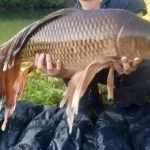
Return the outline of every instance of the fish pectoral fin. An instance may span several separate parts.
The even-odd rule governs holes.
[[[15,98],[16,102],[21,96],[27,79],[27,75],[31,72],[36,69],[35,65],[34,64],[30,64],[19,76],[15,82],[13,88],[15,91]]]
[[[88,86],[96,74],[97,73],[103,69],[106,68],[110,67],[109,66],[108,62],[111,60],[104,61],[106,60],[102,58],[103,59],[99,59],[94,61],[86,67],[86,68],[82,73],[80,77],[80,78],[76,84],[77,84],[74,94],[72,102],[72,108],[76,109],[75,110],[75,114],[77,114],[78,110],[79,101],[81,97],[82,97],[86,90]]]
[[[63,98],[60,104],[60,107],[61,109],[68,100],[68,104],[66,109],[66,113],[68,117],[67,120],[69,127],[69,132],[70,134],[72,130],[72,126],[74,118],[74,110],[76,109],[72,108],[72,102],[75,90],[76,90],[77,86],[78,83],[80,79],[82,74],[83,74],[83,71],[78,71],[80,72],[76,72],[72,77],[68,84],[68,86],[64,93],[63,94],[64,97]]]
[[[79,71],[75,73],[72,77],[68,84],[68,86],[64,93],[63,94],[64,97],[63,98],[60,104],[60,108],[62,108],[65,104],[67,101],[67,100],[71,99],[72,101],[73,96],[75,91],[76,85],[78,82],[78,80],[80,80],[81,75],[83,71]]]

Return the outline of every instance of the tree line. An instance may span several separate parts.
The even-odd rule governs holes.
[[[73,5],[75,2],[75,0],[0,0],[0,8],[1,10],[14,9],[18,8],[19,9],[33,9],[48,8],[55,8],[60,7],[58,8],[65,7],[69,7],[73,6]]]
[[[14,9],[18,8],[23,9],[35,9],[39,8],[37,9],[50,8],[55,8],[68,7],[72,7],[73,5],[76,1],[77,0],[0,0],[0,10]],[[150,0],[144,0],[147,5],[149,4],[150,6]]]

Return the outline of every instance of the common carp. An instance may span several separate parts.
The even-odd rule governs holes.
[[[20,97],[23,91],[28,73],[36,69],[34,65],[34,58],[36,53],[47,53],[51,54],[53,65],[55,66],[58,59],[62,61],[64,68],[68,70],[70,69],[76,72],[71,79],[60,104],[61,108],[68,101],[66,112],[68,117],[69,131],[71,133],[74,115],[77,114],[79,101],[91,81],[94,77],[96,73],[105,68],[109,68],[109,63],[116,61],[120,62],[121,56],[126,56],[131,62],[135,57],[139,57],[141,60],[150,58],[150,23],[134,14],[124,10],[114,9],[87,10],[69,9],[62,9],[51,14],[33,23],[26,27],[8,41],[0,46],[0,96],[1,104],[5,104],[5,112],[4,121],[1,129],[4,130],[8,119],[12,114],[15,108],[16,103]],[[113,93],[113,69],[110,69],[108,76],[108,83],[109,97],[111,97]],[[29,60],[32,63],[19,75],[21,63]]]

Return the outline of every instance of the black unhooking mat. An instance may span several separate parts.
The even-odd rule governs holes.
[[[93,121],[87,110],[79,110],[79,112],[75,119],[73,126],[73,130],[71,134],[68,133],[68,125],[66,120],[66,116],[65,109],[60,109],[56,107],[38,105],[24,101],[18,101],[16,109],[12,117],[10,118],[5,131],[0,131],[0,150],[150,150],[150,104],[146,104],[141,106],[137,106],[135,105],[128,108],[118,109],[116,108],[104,111],[97,115],[97,119],[95,123]],[[0,126],[3,121],[3,109],[0,115]]]

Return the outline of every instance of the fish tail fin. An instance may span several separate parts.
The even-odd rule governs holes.
[[[118,60],[118,57],[105,57],[98,60],[93,61],[89,66],[87,66],[85,70],[78,72],[75,74],[74,74],[69,83],[69,85],[66,91],[65,90],[64,99],[62,101],[61,106],[68,101],[67,110],[66,108],[66,113],[68,117],[67,122],[68,120],[69,129],[69,133],[73,132],[72,131],[72,128],[73,124],[74,114],[77,114],[78,112],[78,107],[80,98],[82,97],[86,90],[88,86],[94,77],[96,73],[100,71],[105,68],[108,68],[110,63],[114,60]],[[111,74],[110,72],[110,76],[108,80],[108,81],[112,79]],[[110,85],[109,83],[108,87]]]
[[[21,96],[27,79],[27,75],[31,72],[36,69],[36,68],[33,63],[29,65],[19,76],[16,80],[13,87],[15,91],[15,99],[18,100]]]
[[[1,109],[5,99],[5,89],[6,91],[5,87],[6,89],[5,82],[5,76],[3,70],[3,64],[4,63],[0,62],[0,111]]]
[[[2,95],[5,106],[5,110],[4,121],[1,127],[1,128],[3,131],[5,130],[8,118],[10,117],[15,109],[16,103],[20,97],[23,91],[25,84],[26,79],[29,72],[30,73],[33,69],[33,65],[31,65],[28,67],[19,75],[20,65],[21,67],[20,63],[19,65],[14,64],[14,66],[10,68],[12,69],[7,69],[2,75],[2,82],[1,95]]]
[[[6,126],[7,120],[12,114],[15,108],[16,101],[15,98],[15,92],[13,88],[14,83],[15,81],[18,77],[19,76],[20,64],[19,65],[15,63],[10,69],[5,69],[7,70],[3,71],[3,65],[1,62],[0,67],[0,90],[1,104],[5,103],[5,112],[4,121],[1,128],[2,128],[3,132],[4,131]]]

